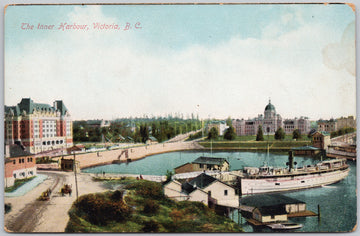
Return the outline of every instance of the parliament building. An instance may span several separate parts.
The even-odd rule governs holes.
[[[279,113],[278,115],[276,112],[275,106],[272,104],[270,99],[269,102],[266,106],[263,114],[258,115],[258,117],[251,119],[246,120],[242,119],[236,119],[232,120],[232,125],[235,129],[238,136],[252,135],[256,135],[258,130],[259,125],[261,125],[263,130],[263,135],[271,135],[275,134],[276,130],[281,127],[285,132],[287,134],[291,134],[295,129],[299,129],[302,134],[308,134],[310,131],[310,121],[307,117],[303,117],[291,119],[287,119],[283,120]]]

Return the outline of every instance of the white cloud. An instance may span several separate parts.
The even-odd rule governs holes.
[[[84,32],[55,34],[34,44],[20,55],[9,55],[6,59],[6,104],[11,105],[18,103],[22,97],[31,97],[37,102],[51,103],[54,99],[63,99],[75,119],[109,118],[147,114],[161,115],[172,112],[197,113],[196,104],[200,105],[200,116],[205,117],[227,117],[246,118],[261,114],[270,96],[279,113],[286,118],[303,115],[314,118],[355,114],[355,82],[352,77],[340,71],[335,72],[322,65],[321,49],[328,44],[333,32],[316,25],[302,27],[274,38],[259,39],[243,39],[236,37],[227,42],[212,48],[200,45],[194,45],[181,51],[170,51],[166,54],[162,52],[160,57],[154,50],[139,51],[132,39],[136,34],[123,34],[119,32]],[[93,20],[110,23],[116,20],[103,16],[100,7],[77,7],[75,12],[69,15],[69,22],[83,22]]]

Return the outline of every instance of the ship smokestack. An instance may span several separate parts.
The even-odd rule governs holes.
[[[294,158],[293,151],[289,151],[288,163],[289,165],[289,170],[291,173],[292,168],[293,170],[294,164]]]

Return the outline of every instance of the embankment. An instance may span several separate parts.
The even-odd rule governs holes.
[[[155,144],[137,147],[129,148],[128,151],[128,158],[126,158],[126,155],[123,153],[124,149],[110,150],[108,151],[76,154],[76,161],[79,162],[81,169],[86,168],[103,165],[110,164],[115,161],[126,162],[129,158],[132,161],[140,159],[151,155],[169,152],[176,151],[193,150],[202,149],[203,147],[199,145],[195,142],[176,142],[174,143],[167,143]],[[63,157],[66,159],[74,159],[73,155]]]

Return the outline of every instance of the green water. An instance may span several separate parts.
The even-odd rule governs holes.
[[[306,202],[308,209],[317,213],[319,204],[321,211],[321,216],[320,220],[316,217],[292,218],[291,222],[301,223],[305,227],[294,231],[309,232],[338,232],[351,231],[354,227],[357,221],[356,206],[357,202],[356,195],[356,164],[349,161],[348,163],[351,169],[347,178],[335,184],[324,187],[284,193],[284,195]],[[172,170],[178,166],[194,160],[202,155],[211,156],[211,153],[195,152],[173,152],[150,156],[134,162],[108,165],[85,169],[83,172],[92,173],[118,173],[152,175],[165,175],[168,170]],[[241,169],[246,166],[260,166],[265,162],[272,166],[285,167],[288,160],[287,155],[246,152],[217,152],[212,154],[215,157],[224,157],[229,161],[231,170]],[[254,228],[242,219],[243,224],[242,226],[246,232],[273,232],[269,228]],[[294,157],[299,166],[313,164],[317,162],[310,158],[298,157]],[[238,222],[238,217],[236,213],[234,215],[234,221]]]

